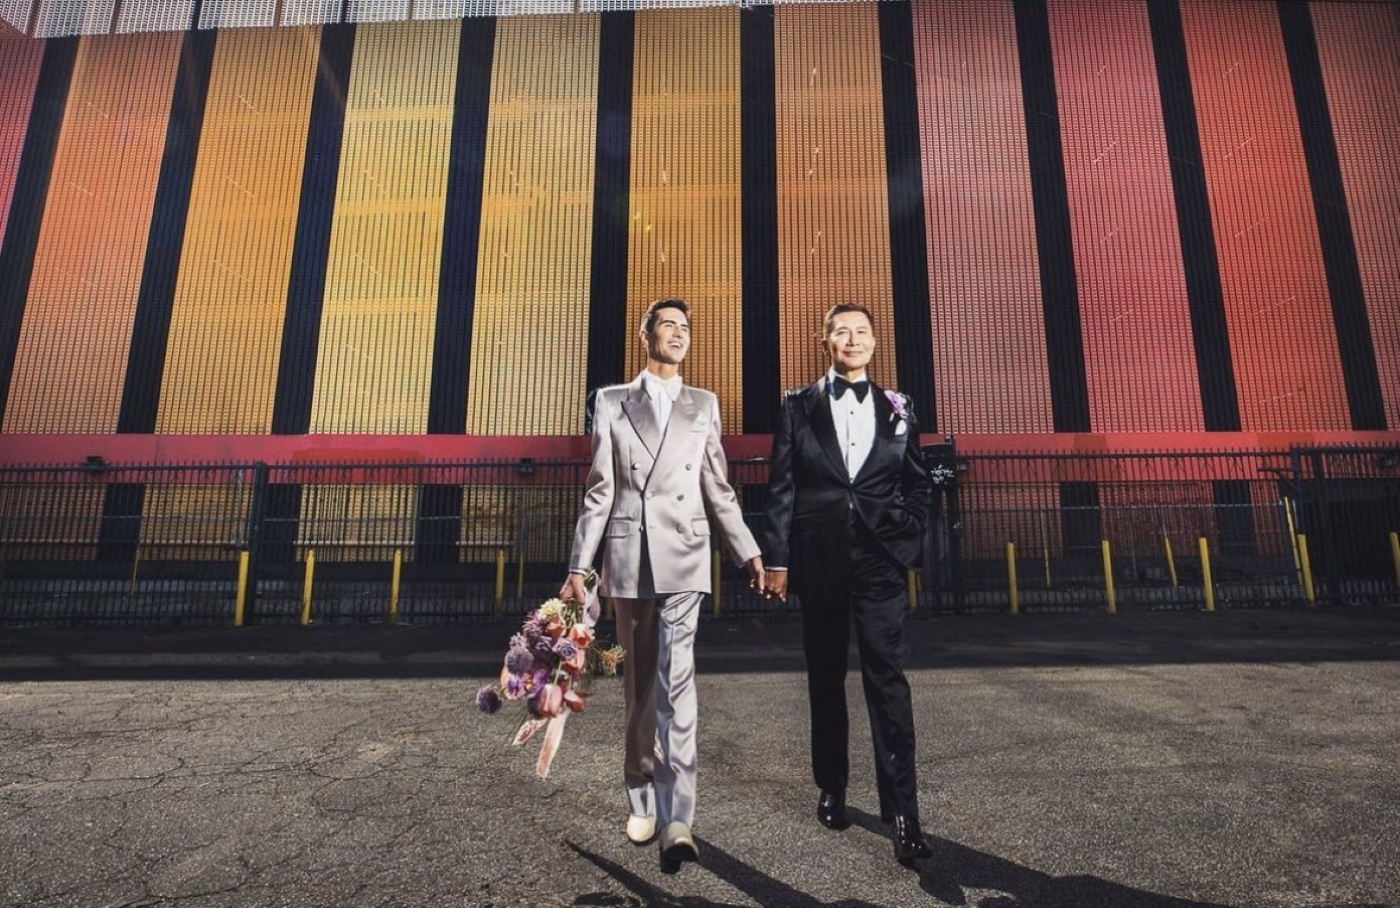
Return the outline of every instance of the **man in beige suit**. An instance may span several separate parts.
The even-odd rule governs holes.
[[[583,580],[601,546],[604,557],[598,593],[614,600],[620,644],[627,650],[624,676],[626,729],[624,774],[629,805],[628,838],[637,845],[648,844],[661,829],[661,869],[674,873],[683,861],[699,860],[691,829],[695,807],[697,705],[693,650],[701,600],[711,589],[711,535],[715,529],[736,562],[747,566],[754,589],[763,589],[763,569],[759,547],[746,525],[734,491],[727,478],[727,461],[720,442],[720,412],[715,394],[684,385],[678,370],[690,346],[688,307],[682,300],[666,299],[649,306],[638,334],[647,352],[646,368],[629,384],[601,388],[595,396],[592,465],[561,598],[583,601]]]

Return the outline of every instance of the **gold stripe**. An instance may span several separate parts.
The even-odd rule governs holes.
[[[175,297],[157,429],[161,433],[264,433],[270,430],[315,71],[319,55],[319,28],[297,29],[228,29],[218,34]]]
[[[597,104],[598,15],[502,18],[497,25],[486,153],[467,422],[470,434],[493,435],[577,434],[581,429],[586,377],[594,163]]]
[[[718,393],[726,431],[742,431],[742,246],[739,14],[736,7],[715,8],[645,12],[636,14],[630,192],[628,324],[617,328],[625,333],[629,377],[644,367],[644,349],[634,338],[646,305],[660,297],[681,297],[691,306],[692,347],[684,369],[687,382]]]
[[[330,248],[311,421],[312,432],[406,434],[426,432],[430,386],[460,20],[361,26],[357,28]]]
[[[841,301],[860,302],[873,309],[878,346],[870,375],[879,384],[895,387],[896,366],[894,338],[878,9],[874,3],[774,7],[775,25],[781,374],[784,388],[810,383],[827,368],[827,360],[812,339],[827,308]]]

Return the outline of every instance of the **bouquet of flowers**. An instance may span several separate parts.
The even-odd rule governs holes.
[[[499,679],[483,686],[476,695],[477,707],[483,712],[495,714],[509,701],[522,701],[524,714],[511,743],[517,746],[527,743],[542,728],[546,729],[535,772],[545,779],[562,738],[564,722],[570,713],[584,711],[592,677],[598,674],[614,675],[625,654],[621,647],[596,640],[594,630],[599,614],[596,573],[591,572],[584,578],[585,602],[549,600],[527,616],[519,632],[511,637]]]

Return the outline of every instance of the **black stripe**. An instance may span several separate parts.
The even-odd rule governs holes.
[[[1048,14],[1045,0],[1015,0],[1014,4],[1032,188],[1054,428],[1056,432],[1091,432],[1085,362],[1071,232],[1068,194],[1061,140]]]
[[[1250,480],[1231,480],[1214,480],[1211,484],[1218,536],[1218,554],[1225,556],[1252,557],[1259,555],[1254,516],[1254,503],[1251,495]]]
[[[110,564],[130,565],[136,560],[140,537],[145,489],[145,483],[108,483],[104,488],[102,516],[100,520],[96,556],[97,561]]]
[[[779,324],[778,203],[774,13],[773,6],[739,6],[741,71],[741,165],[743,428],[745,433],[768,434],[774,430],[781,390],[781,346]]]
[[[187,31],[183,38],[168,127],[149,231],[117,426],[119,433],[153,433],[155,429],[180,262],[217,35],[216,31]]]
[[[464,18],[461,25],[439,283],[427,428],[428,434],[461,434],[466,432],[468,392],[489,108],[496,22],[495,18]]]
[[[1059,487],[1061,528],[1064,551],[1067,556],[1078,557],[1093,557],[1101,554],[1101,542],[1104,537],[1100,490],[1098,482],[1061,482]]]
[[[1353,430],[1384,430],[1388,428],[1380,379],[1344,183],[1309,5],[1297,2],[1277,2],[1278,9],[1308,171]]]
[[[632,333],[627,321],[627,275],[633,63],[635,44],[634,14],[630,11],[611,11],[600,13],[600,33],[598,89],[589,312],[589,330],[586,375],[587,390],[620,381],[624,378],[626,345]]]
[[[932,432],[937,429],[926,227],[911,5],[907,0],[878,3],[881,45],[883,99],[895,344],[900,389],[911,395],[917,422]]]
[[[46,42],[17,170],[11,204],[0,252],[0,417],[7,404],[52,170],[77,51],[79,37],[50,39]]]
[[[1241,423],[1224,300],[1182,22],[1177,0],[1149,0],[1148,10],[1173,188],[1204,424],[1206,431],[1240,431]]]
[[[324,295],[345,116],[345,103],[356,29],[353,24],[322,26],[318,67],[311,106],[302,183],[282,339],[272,422],[272,434],[303,434],[309,432]]]

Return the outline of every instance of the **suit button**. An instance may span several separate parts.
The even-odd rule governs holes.
[[[645,498],[650,499],[654,498],[655,494],[655,493],[651,491],[647,491]]]
[[[677,496],[677,500],[679,501],[684,500],[684,494],[681,494]]]
[[[684,466],[687,471],[692,470],[692,465],[688,463]]]
[[[631,464],[631,468],[632,470],[636,470],[640,469],[640,464],[635,462]]]

